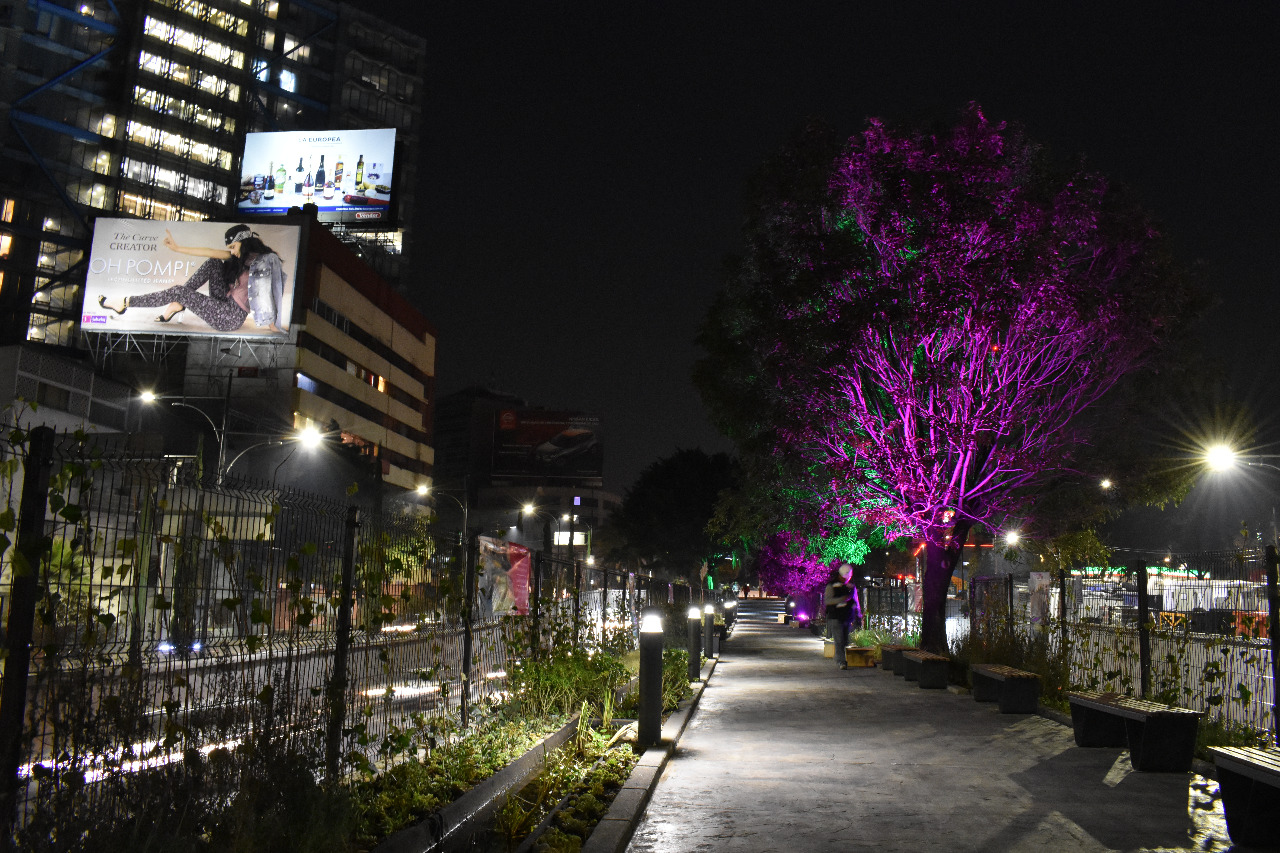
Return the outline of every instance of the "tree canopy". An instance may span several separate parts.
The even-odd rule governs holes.
[[[721,492],[736,482],[736,464],[726,453],[709,454],[697,448],[681,450],[648,466],[625,495],[621,507],[611,518],[611,525],[622,534],[630,551],[640,557],[655,573],[686,577],[696,581],[702,562],[715,560],[721,541],[707,530]]]
[[[1084,469],[1109,418],[1096,415],[1100,404],[1125,376],[1153,369],[1161,352],[1180,336],[1196,302],[1163,251],[1159,234],[1145,213],[1108,180],[1079,166],[1060,170],[1018,127],[991,122],[972,104],[956,124],[936,128],[896,127],[874,119],[860,136],[839,142],[820,129],[808,131],[764,170],[748,226],[745,254],[704,324],[701,342],[708,353],[696,375],[713,415],[744,454],[783,460],[815,521],[856,517],[892,536],[909,535],[926,541],[924,643],[942,646],[945,595],[960,549],[975,523],[994,529],[1035,523],[1040,500],[1063,483],[1097,482],[1096,472]]]

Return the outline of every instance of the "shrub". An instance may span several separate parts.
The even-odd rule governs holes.
[[[629,680],[629,674],[619,657],[601,652],[591,653],[562,647],[546,653],[542,657],[518,662],[509,669],[508,682],[514,703],[525,716],[568,716],[578,711],[585,700],[596,714],[603,713],[605,699]]]

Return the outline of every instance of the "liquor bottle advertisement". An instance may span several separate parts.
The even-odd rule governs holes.
[[[375,223],[391,219],[391,194],[395,133],[393,129],[261,132],[247,134],[241,168],[242,176],[237,198],[237,210],[246,216],[285,215],[292,208],[308,204],[316,204],[319,220],[328,222]]]

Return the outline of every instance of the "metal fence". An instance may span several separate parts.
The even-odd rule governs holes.
[[[107,822],[126,815],[146,785],[175,785],[228,757],[302,756],[331,773],[388,756],[395,739],[408,728],[464,726],[482,703],[501,697],[511,657],[546,646],[552,624],[569,625],[573,642],[583,647],[604,642],[610,633],[633,636],[639,606],[671,591],[646,579],[533,553],[531,615],[494,618],[478,607],[474,542],[435,527],[427,515],[399,512],[362,514],[356,507],[292,491],[212,482],[193,461],[132,456],[127,442],[111,445],[41,428],[0,439],[0,615],[5,653],[0,698],[0,778],[4,783],[4,838],[50,819]]]
[[[1277,559],[1274,550],[1173,554],[1150,565],[1139,559],[1125,566],[1083,570],[1057,575],[1034,572],[1024,579],[1007,575],[972,580],[968,602],[969,636],[985,642],[1000,637],[1040,638],[1065,665],[1068,682],[1075,687],[1147,696],[1203,711],[1222,722],[1275,732],[1278,714],[1276,710],[1277,611],[1275,581]]]

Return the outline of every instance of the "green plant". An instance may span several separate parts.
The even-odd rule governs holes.
[[[374,842],[404,827],[423,819],[528,750],[556,727],[553,720],[510,720],[498,717],[489,720],[466,732],[458,739],[438,746],[423,759],[411,758],[370,779],[356,781],[350,786],[357,823],[353,835],[358,844]]]
[[[629,680],[629,674],[619,658],[602,652],[584,652],[569,648],[554,650],[539,658],[523,660],[511,666],[508,676],[508,684],[515,704],[522,714],[529,716],[567,716],[578,710],[584,701],[589,702],[593,712],[603,713],[604,698]]]
[[[690,695],[691,691],[688,679],[688,653],[686,649],[680,648],[663,648],[663,708],[668,711],[674,710],[683,699]]]
[[[1206,716],[1201,718],[1197,731],[1195,755],[1204,760],[1212,760],[1206,748],[1212,746],[1266,747],[1270,740],[1269,734],[1246,725],[1217,717]]]

